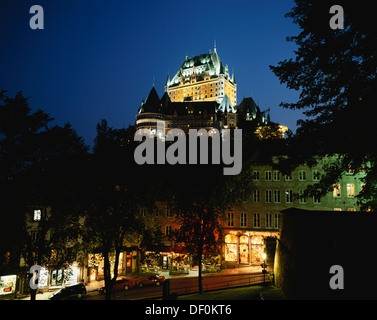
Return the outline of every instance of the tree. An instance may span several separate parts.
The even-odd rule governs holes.
[[[82,139],[70,125],[49,127],[49,122],[54,119],[40,109],[33,113],[26,98],[20,92],[13,98],[7,97],[4,90],[0,92],[0,100],[4,102],[0,107],[0,173],[0,182],[1,192],[4,197],[3,206],[6,217],[12,228],[9,237],[5,236],[1,246],[2,253],[7,250],[13,251],[11,255],[19,264],[19,254],[21,254],[28,266],[37,265],[51,265],[52,252],[55,252],[54,262],[56,267],[66,262],[68,257],[72,256],[72,252],[68,252],[66,243],[68,232],[72,227],[70,216],[63,208],[67,205],[68,199],[63,196],[74,186],[72,176],[77,158],[86,154],[87,148]],[[25,213],[32,213],[31,206],[37,205],[43,212],[37,228],[34,232],[38,236],[32,237],[25,224]],[[47,207],[53,207],[52,211],[46,216]],[[35,299],[35,290],[31,290],[31,299]],[[65,230],[63,234],[58,232]]]
[[[250,159],[246,159],[249,161],[243,161],[242,172],[238,175],[232,176],[223,174],[223,168],[224,164],[176,165],[168,165],[161,167],[165,181],[163,188],[165,197],[171,204],[175,211],[179,228],[173,232],[173,236],[178,243],[183,243],[187,251],[193,255],[194,260],[198,262],[199,267],[198,286],[200,294],[203,290],[202,281],[202,259],[204,254],[217,254],[221,246],[223,238],[222,236],[223,224],[226,214],[234,206],[242,202],[244,194],[251,194],[251,175],[249,163]],[[208,155],[212,154],[211,148],[212,144],[209,142]],[[199,150],[196,157],[200,157]]]
[[[329,25],[329,21],[332,16],[329,12],[330,6],[328,2],[304,0],[298,2],[286,16],[292,18],[301,30],[300,35],[288,37],[288,41],[296,43],[295,57],[281,61],[277,66],[269,66],[277,77],[291,89],[300,91],[299,100],[292,103],[280,103],[285,108],[305,110],[306,119],[297,121],[299,126],[296,133],[289,141],[290,158],[289,163],[290,167],[306,162],[310,165],[314,165],[318,156],[334,156],[338,159],[329,167],[320,183],[311,191],[325,194],[344,171],[351,166],[356,173],[360,167],[369,165],[364,191],[359,195],[359,199],[364,208],[370,207],[376,208],[377,191],[376,187],[377,175],[376,161],[377,157],[376,149],[371,142],[371,138],[377,136],[375,121],[373,115],[377,99],[377,80],[376,76],[377,60],[377,31],[373,24],[373,10],[365,10],[365,6],[353,1],[340,1],[336,2],[344,8],[344,29],[333,30]]]
[[[142,205],[148,206],[153,200],[154,194],[152,189],[147,190],[146,185],[148,170],[140,170],[133,159],[135,146],[133,140],[134,128],[122,129],[115,129],[108,126],[107,121],[103,120],[97,125],[97,133],[94,150],[84,170],[83,182],[84,186],[82,195],[81,204],[85,217],[85,221],[83,225],[83,236],[87,253],[101,253],[104,259],[104,274],[106,299],[111,299],[111,292],[117,278],[120,253],[127,248],[138,248],[143,243],[144,224],[138,215],[139,209]],[[114,258],[113,270],[111,270],[111,258]],[[150,176],[151,181],[150,188],[154,178]]]

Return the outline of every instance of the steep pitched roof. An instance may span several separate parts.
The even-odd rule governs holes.
[[[238,107],[241,112],[246,115],[249,114],[249,117],[253,119],[256,118],[257,114],[260,112],[259,108],[252,97],[247,97],[249,98],[244,98]]]
[[[161,111],[161,106],[160,99],[154,87],[155,86],[153,86],[149,94],[144,102],[143,101],[139,109],[138,113],[151,112],[156,112],[156,113]]]
[[[234,108],[227,95],[225,93],[225,95],[222,101],[219,106],[218,105],[217,111],[226,112],[236,113],[236,109]]]
[[[167,87],[174,86],[179,84],[181,78],[189,77],[194,71],[196,75],[201,75],[205,74],[211,76],[217,76],[220,74],[225,74],[226,78],[230,79],[229,74],[226,69],[223,65],[216,51],[215,51],[184,59],[185,60],[178,71],[172,79],[166,82]]]

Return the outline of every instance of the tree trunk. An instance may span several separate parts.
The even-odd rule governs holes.
[[[199,251],[198,262],[199,266],[198,281],[199,281],[198,283],[199,293],[203,293],[202,280],[202,251],[200,248]]]
[[[36,296],[37,290],[35,289],[30,289],[30,300],[36,300]]]
[[[107,253],[104,253],[104,271],[105,289],[105,299],[107,300],[111,300],[112,287],[111,274],[111,270],[109,256],[109,252],[105,252]]]

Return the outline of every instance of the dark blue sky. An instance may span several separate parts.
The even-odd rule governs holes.
[[[69,121],[88,144],[92,145],[95,134],[95,125],[103,118],[108,120],[110,125],[116,128],[126,127],[134,122],[138,108],[151,89],[154,77],[157,91],[161,98],[168,71],[173,76],[184,61],[187,50],[188,57],[212,51],[215,38],[220,59],[234,71],[237,83],[237,99],[239,104],[244,97],[252,95],[262,109],[271,108],[271,120],[286,125],[294,131],[297,119],[302,117],[301,113],[278,107],[281,101],[296,101],[298,93],[286,88],[269,69],[269,65],[276,65],[279,61],[293,56],[294,44],[286,42],[286,37],[298,34],[299,30],[285,14],[295,5],[292,0],[246,1],[187,1],[55,0],[1,0],[0,5],[0,89],[8,90],[8,94],[13,96],[17,91],[23,91],[26,96],[31,96],[30,103],[33,110],[40,108],[55,118],[54,124],[62,125]],[[32,30],[29,26],[30,6],[40,4],[44,10],[44,30]]]

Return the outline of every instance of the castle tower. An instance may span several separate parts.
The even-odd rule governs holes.
[[[227,66],[224,66],[217,53],[215,43],[214,51],[189,58],[187,55],[185,60],[178,71],[172,79],[166,82],[165,89],[169,96],[172,102],[201,101],[214,101],[221,103],[226,94],[233,106],[237,105],[237,85],[234,76],[234,71],[231,77]]]

